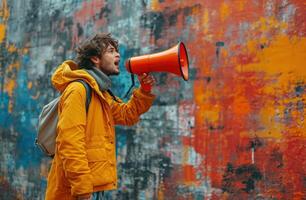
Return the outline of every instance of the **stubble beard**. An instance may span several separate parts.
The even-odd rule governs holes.
[[[120,73],[119,69],[118,71],[112,70],[114,71],[109,70],[105,70],[105,67],[104,69],[101,65],[98,69],[108,76],[116,76],[120,74]]]
[[[110,76],[117,76],[121,73],[119,72],[113,72],[108,75]]]

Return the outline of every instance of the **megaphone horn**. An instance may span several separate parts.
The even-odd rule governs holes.
[[[169,72],[182,77],[186,82],[189,78],[189,65],[187,51],[185,46],[183,42],[179,42],[178,44],[171,48],[167,50],[157,53],[140,56],[132,57],[127,60],[125,64],[127,71],[133,74],[139,74],[153,72]]]

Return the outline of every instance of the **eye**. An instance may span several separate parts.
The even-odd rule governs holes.
[[[108,50],[109,53],[113,53],[114,51],[114,49],[112,48]]]

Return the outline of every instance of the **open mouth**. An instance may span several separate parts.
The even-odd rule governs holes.
[[[118,61],[120,60],[116,61],[113,63],[117,66],[118,66],[120,61]]]

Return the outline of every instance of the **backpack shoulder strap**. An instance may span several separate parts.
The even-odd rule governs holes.
[[[76,81],[82,83],[86,90],[86,112],[88,112],[90,101],[91,103],[91,91],[92,89],[86,81],[80,79]]]

